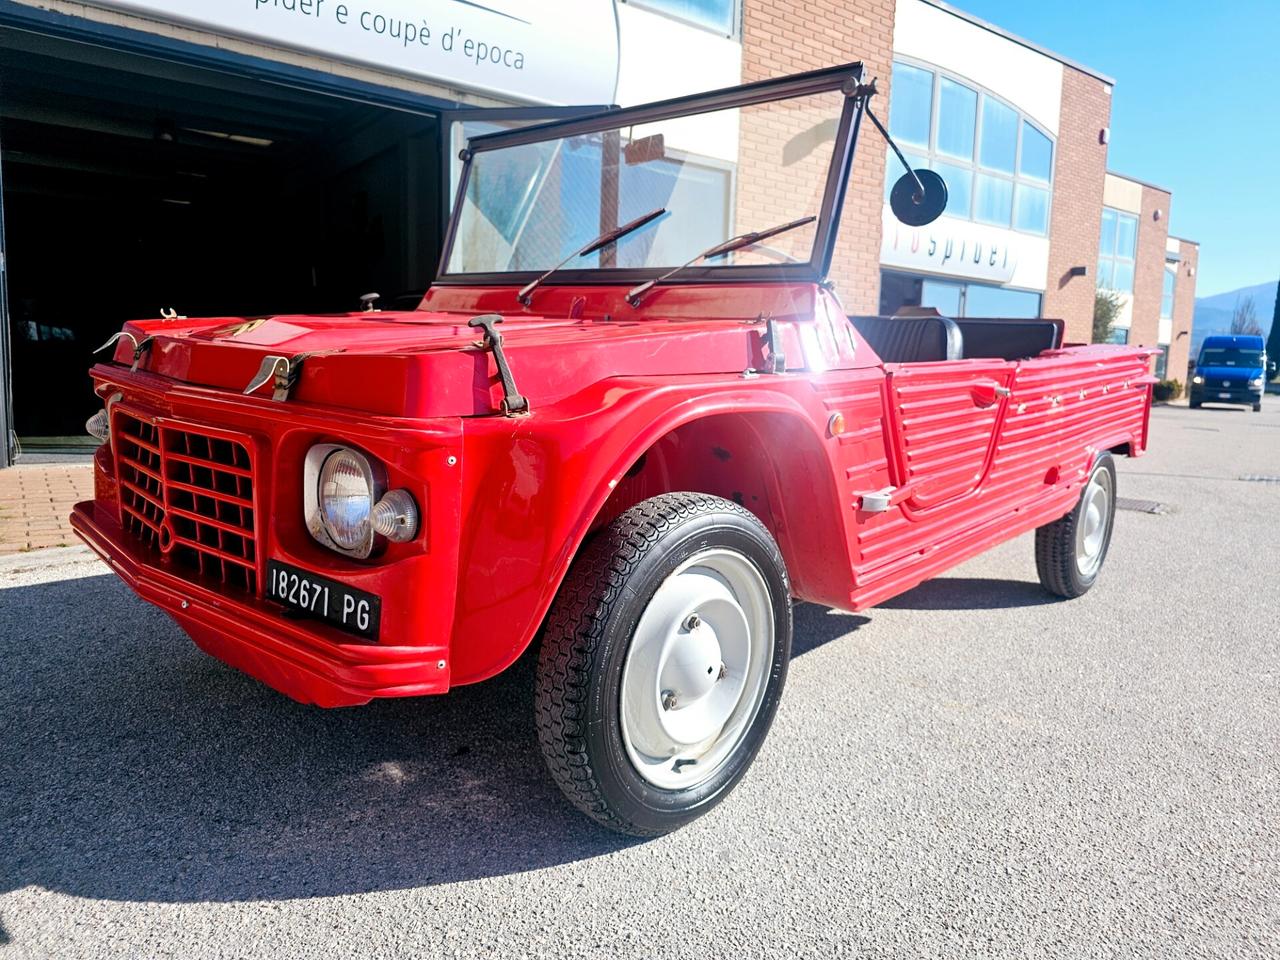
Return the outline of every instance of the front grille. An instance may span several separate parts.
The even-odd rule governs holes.
[[[126,529],[147,547],[158,550],[165,558],[221,583],[253,593],[257,585],[257,559],[252,459],[246,442],[189,426],[154,422],[118,408],[113,411],[112,433],[118,473],[122,521]]]

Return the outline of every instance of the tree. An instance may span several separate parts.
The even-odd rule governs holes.
[[[1257,321],[1255,304],[1252,296],[1247,296],[1241,300],[1237,300],[1233,313],[1230,331],[1232,335],[1251,335],[1262,336],[1263,332]]]
[[[1277,297],[1269,336],[1267,342],[1267,353],[1269,361],[1273,362],[1280,360],[1280,283],[1277,283]]]
[[[1121,295],[1113,291],[1098,289],[1095,296],[1092,337],[1092,343],[1106,343],[1111,342],[1114,331],[1114,324],[1119,315],[1122,305]]]

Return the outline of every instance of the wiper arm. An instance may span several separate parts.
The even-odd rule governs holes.
[[[613,243],[653,221],[667,212],[665,208],[658,208],[600,235],[581,248],[570,255],[519,290],[517,294],[517,300],[527,307],[532,301],[532,294],[548,277],[560,270],[570,261],[577,257],[586,256]]]
[[[774,236],[814,222],[817,218],[813,216],[808,216],[763,230],[745,233],[722,242],[699,254],[689,261],[670,270],[657,278],[647,281],[631,289],[626,296],[626,300],[632,307],[636,307],[647,293],[655,286],[664,282],[674,275],[703,260],[709,260],[757,243]]]

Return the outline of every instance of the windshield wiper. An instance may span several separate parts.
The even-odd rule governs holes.
[[[525,306],[531,305],[533,292],[549,277],[561,269],[574,258],[588,255],[616,241],[653,221],[667,212],[665,208],[658,208],[600,235],[581,248],[570,255],[519,290],[516,299]]]
[[[631,289],[626,296],[627,302],[633,307],[638,306],[641,300],[652,288],[700,261],[712,259],[808,224],[816,220],[816,216],[808,216],[763,230],[745,233],[722,242],[699,254],[687,262],[670,270],[663,275],[645,282]]]

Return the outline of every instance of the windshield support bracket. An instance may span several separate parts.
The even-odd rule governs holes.
[[[766,332],[762,342],[769,347],[769,355],[767,359],[769,373],[777,374],[786,373],[786,359],[782,341],[781,329],[776,319],[769,317],[766,322]]]
[[[499,314],[488,314],[471,318],[468,322],[469,327],[483,329],[485,336],[480,346],[487,352],[492,352],[497,366],[503,390],[502,413],[507,417],[525,416],[530,413],[529,400],[518,392],[509,366],[503,351],[503,338],[496,328],[496,324],[502,323],[504,318]]]

